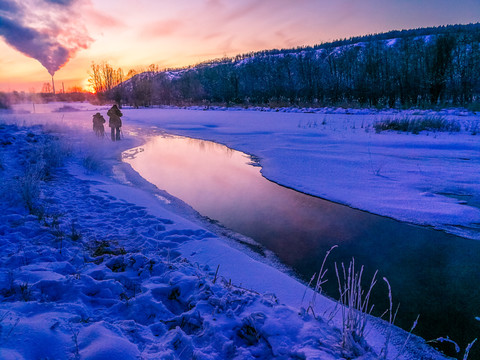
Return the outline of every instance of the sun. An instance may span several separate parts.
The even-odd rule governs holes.
[[[96,94],[96,92],[94,88],[91,85],[88,80],[89,79],[84,79],[82,83],[82,89],[86,92],[93,94]]]

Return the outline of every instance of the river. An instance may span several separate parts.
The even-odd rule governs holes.
[[[158,136],[139,148],[128,151],[124,159],[145,179],[186,202],[200,213],[239,233],[246,235],[272,251],[306,283],[319,269],[327,250],[334,245],[338,245],[328,259],[328,281],[323,287],[327,295],[338,299],[338,287],[333,264],[347,263],[354,257],[357,265],[365,265],[364,279],[368,279],[378,269],[380,279],[374,289],[372,301],[375,305],[374,315],[378,315],[388,308],[388,289],[381,277],[386,277],[391,284],[394,303],[401,303],[395,325],[409,330],[418,314],[420,319],[414,333],[428,340],[448,336],[458,342],[463,348],[480,333],[479,306],[480,242],[463,238],[427,228],[404,223],[310,196],[276,184],[264,178],[257,163],[248,155],[213,142],[174,136]]]

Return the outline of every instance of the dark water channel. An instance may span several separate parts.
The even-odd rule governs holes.
[[[466,239],[426,228],[407,224],[353,209],[280,186],[261,177],[259,166],[253,166],[249,156],[216,143],[180,137],[157,137],[145,145],[127,152],[124,159],[147,180],[186,202],[202,214],[218,221],[225,226],[250,237],[271,250],[303,280],[308,281],[319,268],[326,252],[332,245],[340,245],[329,256],[328,281],[323,288],[331,297],[338,298],[338,290],[333,263],[348,263],[354,256],[356,264],[365,265],[366,278],[378,269],[379,274],[373,300],[378,315],[388,308],[388,289],[381,277],[387,277],[392,287],[394,303],[401,303],[396,325],[408,330],[419,313],[420,319],[414,333],[428,340],[448,336],[458,342],[463,348],[475,338],[480,336],[480,321],[474,319],[480,315],[480,242]]]

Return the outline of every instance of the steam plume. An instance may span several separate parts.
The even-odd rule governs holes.
[[[49,72],[53,76],[55,72],[68,62],[71,57],[75,55],[78,50],[88,47],[92,40],[88,35],[78,15],[77,4],[82,0],[0,0],[0,35],[10,45],[27,56],[37,59]]]

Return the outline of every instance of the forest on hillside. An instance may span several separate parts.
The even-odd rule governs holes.
[[[464,106],[472,108],[480,106],[480,23],[398,31],[352,38],[308,47],[257,52],[205,62],[188,68],[159,71],[157,66],[152,65],[146,71],[136,74],[132,71],[124,77],[122,69],[115,70],[107,63],[99,65],[92,64],[90,83],[100,98],[138,106],[201,104],[241,105],[294,106],[357,106],[401,108],[408,107]]]

